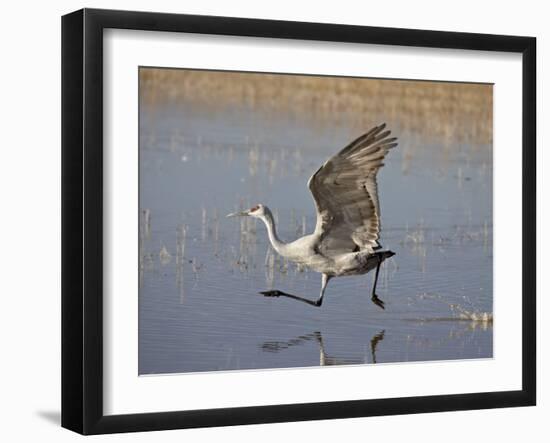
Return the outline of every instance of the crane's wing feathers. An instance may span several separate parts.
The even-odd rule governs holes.
[[[315,201],[317,212],[317,221],[315,234],[320,236],[319,252],[329,255],[360,250],[374,250],[380,247],[378,242],[380,229],[380,212],[376,176],[378,171],[383,165],[384,158],[390,149],[397,146],[396,138],[389,138],[390,131],[384,131],[385,123],[372,129],[355,140],[331,158],[316,171],[308,181],[308,185]]]

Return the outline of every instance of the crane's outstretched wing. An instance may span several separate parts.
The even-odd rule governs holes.
[[[383,165],[384,158],[390,149],[397,146],[396,138],[389,138],[390,130],[384,131],[386,125],[383,124],[372,129],[355,140],[331,158],[316,171],[308,181],[308,186],[316,203],[317,219],[315,234],[320,236],[319,252],[324,255],[329,255],[360,250],[374,250],[379,247],[380,215],[376,177],[378,171]]]

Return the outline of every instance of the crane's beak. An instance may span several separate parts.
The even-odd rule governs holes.
[[[227,218],[231,217],[244,216],[248,216],[249,214],[249,212],[247,211],[243,211],[239,212],[231,213],[226,216]]]

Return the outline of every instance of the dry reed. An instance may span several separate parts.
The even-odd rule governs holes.
[[[482,84],[340,77],[207,71],[176,69],[140,68],[140,88],[141,100],[148,105],[183,102],[219,110],[234,107],[242,107],[271,112],[283,112],[293,116],[310,116],[315,119],[344,120],[361,127],[372,125],[382,119],[399,123],[401,131],[410,131],[422,136],[438,137],[454,142],[469,142],[490,146],[492,142],[492,85]]]

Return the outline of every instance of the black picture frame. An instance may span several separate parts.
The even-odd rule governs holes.
[[[83,434],[94,434],[341,418],[524,406],[535,405],[536,401],[536,38],[525,37],[432,31],[190,15],[84,9],[63,16],[62,21],[62,426]],[[522,209],[522,389],[517,391],[491,392],[383,399],[276,405],[121,415],[103,415],[103,300],[102,296],[103,242],[103,37],[103,30],[108,28],[307,40],[437,48],[447,48],[518,53],[522,55],[523,76],[522,119],[523,196]]]

